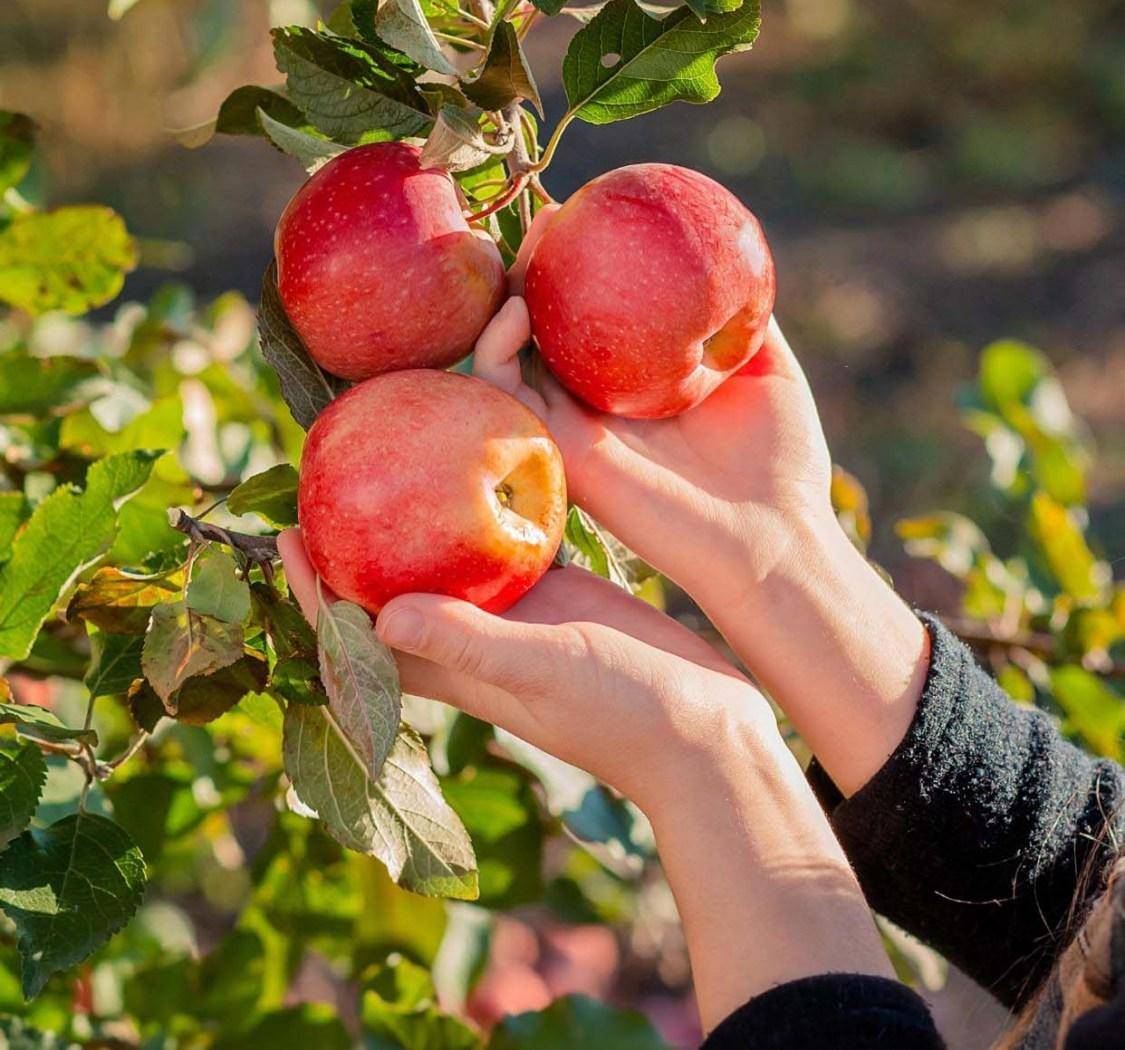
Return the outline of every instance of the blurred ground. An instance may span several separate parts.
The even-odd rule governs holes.
[[[597,128],[574,124],[546,181],[560,199],[596,173],[638,160],[667,160],[700,168],[727,184],[760,216],[775,251],[780,277],[778,313],[813,382],[836,457],[868,486],[877,530],[874,551],[913,601],[931,607],[949,602],[947,584],[933,569],[905,561],[890,529],[896,517],[940,507],[964,509],[1004,530],[985,494],[985,456],[956,420],[953,395],[972,376],[976,351],[993,337],[1016,336],[1039,345],[1059,367],[1072,405],[1090,424],[1099,452],[1091,512],[1107,555],[1121,566],[1125,547],[1125,4],[1100,0],[1068,5],[1032,0],[986,6],[971,0],[782,0],[767,4],[759,46],[720,64],[723,96],[705,109],[679,105],[625,124]],[[114,204],[145,243],[145,266],[129,279],[126,295],[141,297],[172,276],[208,295],[235,287],[253,299],[272,249],[272,225],[303,173],[260,141],[218,139],[199,151],[185,151],[166,132],[209,119],[228,90],[245,82],[275,83],[267,26],[316,17],[309,0],[142,0],[117,23],[105,18],[105,0],[6,0],[0,7],[0,106],[31,112],[42,123],[46,162],[36,174],[38,196],[55,203],[92,198]],[[552,124],[564,107],[557,67],[575,23],[562,16],[538,25],[528,44]],[[962,1047],[985,1046],[995,1032],[996,1012],[947,997],[938,1007]],[[564,949],[543,939],[535,951],[578,958],[569,968],[597,970],[616,947],[575,935]],[[513,926],[513,968],[530,947]],[[528,994],[543,993],[535,982],[525,965],[519,978]]]

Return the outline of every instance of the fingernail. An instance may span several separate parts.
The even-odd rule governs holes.
[[[392,647],[408,651],[416,648],[421,643],[423,628],[423,618],[417,610],[410,608],[398,608],[380,616],[377,621],[377,633],[384,643]]]

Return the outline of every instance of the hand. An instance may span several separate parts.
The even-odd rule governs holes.
[[[593,773],[634,800],[652,820],[660,855],[684,924],[702,1022],[709,1031],[747,999],[780,983],[828,971],[892,975],[860,889],[799,767],[779,736],[770,709],[759,693],[706,643],[660,612],[580,568],[552,570],[502,618],[443,596],[415,594],[396,597],[379,613],[375,629],[384,642],[396,650],[405,689],[447,701]],[[316,615],[316,579],[295,529],[283,532],[278,541],[290,586],[311,621]]]
[[[517,354],[531,336],[526,303],[516,296],[503,307],[479,339],[474,356],[475,373],[518,397],[545,421],[563,452],[571,497],[635,551],[707,605],[732,600],[726,588],[739,581],[763,579],[796,537],[791,523],[834,522],[830,501],[830,458],[809,386],[778,325],[772,320],[766,341],[752,360],[699,406],[677,417],[660,420],[633,420],[602,414],[581,405],[547,374],[536,374],[534,388],[524,383]],[[527,259],[557,209],[551,206],[538,213],[509,277],[512,290],[522,290]],[[705,574],[700,571],[699,549],[710,551]],[[735,571],[720,571],[729,562]]]
[[[544,419],[563,451],[570,495],[631,549],[688,591],[789,717],[845,795],[856,791],[878,770],[900,742],[913,717],[928,667],[929,639],[920,622],[853,547],[836,522],[830,500],[831,461],[810,388],[775,320],[756,357],[701,404],[676,418],[634,421],[599,413],[576,402],[547,374],[525,384],[516,355],[531,334],[524,300],[513,297],[482,333],[474,354],[475,372],[521,399]],[[529,255],[554,212],[544,208],[531,226],[511,275],[511,288],[520,291]]]
[[[594,774],[647,809],[657,807],[705,751],[751,728],[758,734],[777,736],[775,719],[764,698],[707,643],[666,615],[596,576],[574,566],[553,570],[501,619],[455,599],[418,593],[393,599],[379,614],[375,632],[397,652],[404,690],[447,702]],[[316,623],[316,577],[296,529],[283,532],[278,541],[289,584],[308,618]]]

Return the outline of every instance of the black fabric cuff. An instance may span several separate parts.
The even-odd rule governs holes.
[[[914,992],[896,981],[871,975],[830,973],[789,982],[756,996],[725,1019],[703,1043],[702,1050],[874,1050],[941,1050],[944,1046],[924,1001]]]

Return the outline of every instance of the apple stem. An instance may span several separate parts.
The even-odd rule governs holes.
[[[529,179],[528,175],[521,175],[513,179],[508,189],[497,197],[486,207],[480,211],[466,213],[466,219],[470,222],[477,222],[493,214],[509,204],[522,193]]]
[[[575,110],[568,110],[556,126],[538,162],[533,165],[532,169],[536,174],[544,171],[550,164],[557,149],[559,141],[563,133],[574,118]]]

